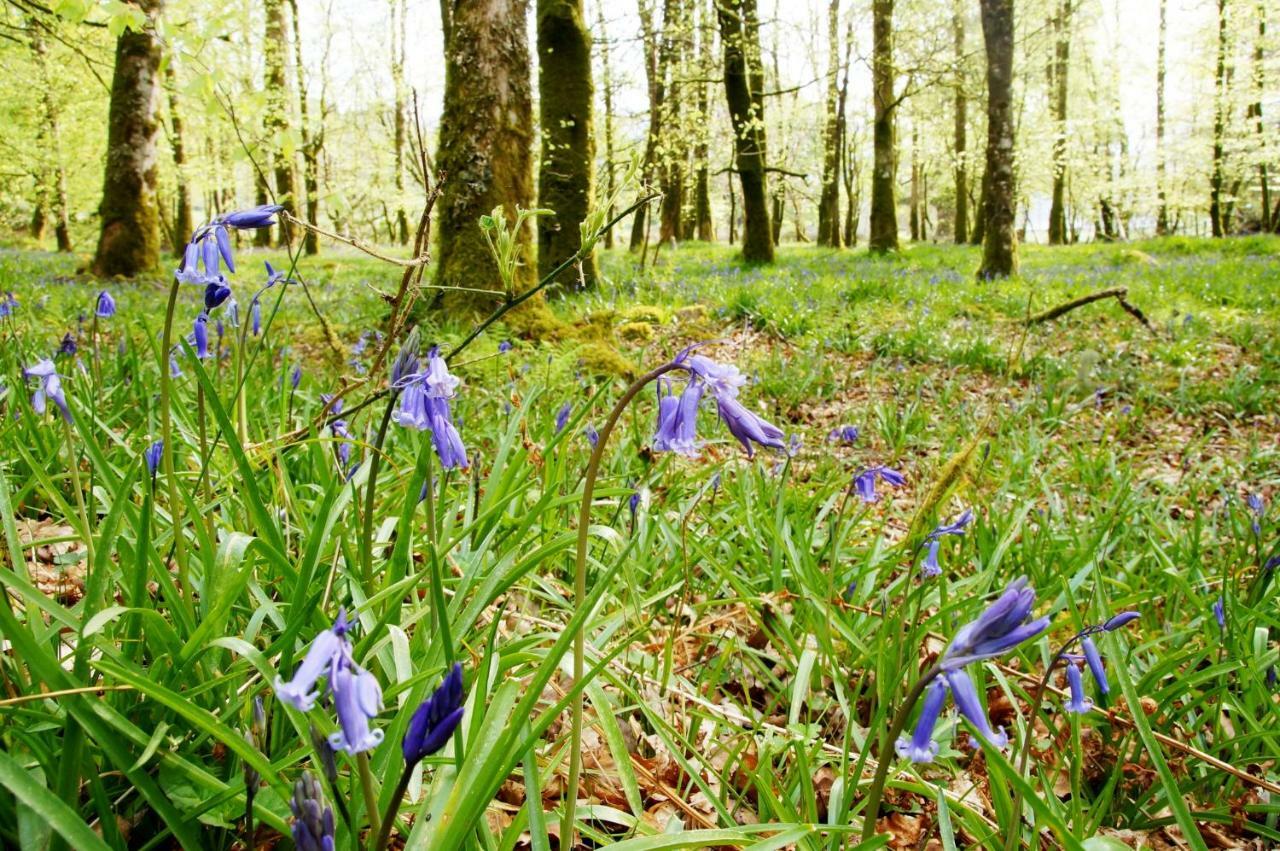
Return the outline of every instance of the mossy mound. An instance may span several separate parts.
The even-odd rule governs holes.
[[[584,344],[578,351],[578,362],[583,371],[597,377],[619,377],[630,380],[637,376],[635,364],[607,344],[599,341],[592,341]]]

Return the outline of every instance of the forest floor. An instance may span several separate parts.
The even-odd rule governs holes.
[[[608,659],[589,693],[582,820],[585,845],[659,837],[677,830],[708,830],[700,846],[743,845],[721,829],[767,823],[796,826],[762,847],[835,848],[844,835],[810,827],[855,822],[878,740],[908,672],[933,660],[956,627],[977,615],[976,600],[1023,574],[1042,592],[1037,610],[1058,612],[1052,645],[1124,608],[1143,613],[1135,627],[1103,645],[1114,690],[1087,716],[1065,715],[1055,693],[1034,721],[1031,768],[1025,784],[994,753],[966,748],[963,723],[948,716],[940,757],[930,765],[902,764],[881,819],[893,849],[998,847],[1011,820],[1010,789],[1026,785],[1045,848],[1086,841],[1086,848],[1278,847],[1280,704],[1263,672],[1276,663],[1280,609],[1261,567],[1280,539],[1280,237],[1217,241],[1182,239],[1062,248],[1025,247],[1019,281],[978,282],[976,249],[918,245],[891,259],[804,246],[784,247],[774,268],[744,268],[729,247],[692,245],[652,252],[642,273],[631,253],[606,251],[597,289],[548,299],[559,324],[542,339],[520,339],[519,323],[501,327],[455,368],[471,398],[458,423],[476,457],[496,460],[519,450],[545,492],[573,493],[588,449],[581,430],[599,424],[619,389],[601,378],[640,374],[695,341],[748,375],[749,406],[796,438],[791,455],[748,462],[721,427],[705,427],[700,457],[674,460],[648,451],[649,413],[628,416],[606,465],[609,546],[627,560],[593,614],[588,663]],[[351,346],[386,316],[378,291],[395,289],[386,268],[354,254],[330,253],[298,264],[310,299],[289,297],[268,376],[304,365],[302,395],[260,404],[273,430],[350,369]],[[459,584],[484,560],[548,549],[550,561],[455,629],[481,668],[490,635],[504,646],[532,647],[561,620],[568,584],[554,537],[573,523],[559,504],[536,523],[495,539],[491,553],[461,547],[446,560]],[[502,785],[486,816],[492,848],[538,848],[557,841],[557,824],[531,816],[530,795],[555,811],[564,788],[563,724],[548,729],[537,773],[525,761]],[[88,289],[67,259],[33,252],[0,251],[0,288],[50,302],[39,340],[47,346],[77,329],[74,306]],[[1048,644],[984,668],[987,711],[1012,732],[1025,728],[1029,693],[1048,653]],[[971,506],[978,521],[943,548],[943,577],[933,586],[917,581],[916,557],[902,543]],[[142,347],[157,334],[165,284],[108,284],[128,296]],[[849,505],[850,477],[879,463],[901,471],[908,482],[874,503]],[[1111,296],[1029,325],[1026,318],[1113,287],[1146,323]],[[429,316],[425,339],[456,340],[466,323]],[[337,356],[312,314],[322,313],[347,351]],[[550,425],[566,400],[574,409],[565,437]],[[23,358],[38,356],[36,337],[13,335]],[[560,698],[569,680],[560,673],[545,688],[548,703]],[[203,815],[208,824],[231,825],[234,805]],[[519,428],[502,426],[505,404],[519,411]],[[485,500],[504,485],[486,468]],[[1191,813],[1199,836],[1189,841],[1182,813]],[[851,442],[832,436],[844,425],[859,429]],[[1214,601],[1226,600],[1224,625],[1214,622]],[[628,520],[625,501],[634,489],[640,505]],[[399,452],[406,482],[413,458]],[[241,251],[242,269],[261,259]],[[1124,695],[1142,700],[1137,718]]]

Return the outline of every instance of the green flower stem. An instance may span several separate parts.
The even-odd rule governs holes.
[[[371,453],[368,481],[366,487],[364,513],[360,552],[362,576],[366,592],[372,594],[373,571],[372,543],[374,519],[373,520],[377,481],[380,465],[382,449],[391,418],[399,395],[398,391],[393,390],[389,396],[386,408],[377,432]]]
[[[411,780],[415,766],[407,764],[404,768],[389,802],[373,847],[374,851],[383,851],[387,848],[399,808]]]
[[[357,763],[368,823],[372,827],[378,815],[377,795],[374,786],[374,781],[367,752],[362,752],[357,755]]]
[[[167,486],[168,506],[174,538],[174,557],[177,567],[179,585],[190,601],[192,593],[185,550],[182,516],[182,505],[178,498],[177,484],[174,461],[174,446],[171,409],[171,379],[168,361],[173,344],[173,322],[178,294],[179,284],[176,279],[171,283],[166,310],[159,361],[162,454],[162,464]]]
[[[584,605],[586,596],[586,566],[590,519],[595,484],[604,452],[615,426],[626,407],[648,383],[667,373],[684,367],[673,362],[655,369],[636,380],[616,403],[599,432],[599,437],[590,457],[584,479],[582,499],[579,512],[574,584],[574,599],[576,608]],[[564,800],[564,808],[560,835],[562,843],[572,846],[576,803],[581,771],[581,749],[584,692],[580,689],[575,695],[571,709],[571,729],[569,747],[569,771]],[[583,678],[585,666],[585,621],[574,637],[573,677],[575,685]]]
[[[867,803],[863,812],[863,826],[861,842],[866,843],[874,838],[884,789],[890,764],[894,761],[892,750],[893,744],[904,730],[912,709],[929,684],[942,672],[941,665],[935,664],[920,677],[904,699],[885,734],[881,738],[878,753],[877,769],[868,794]]]

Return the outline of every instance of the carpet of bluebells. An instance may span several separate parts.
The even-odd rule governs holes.
[[[335,245],[314,259],[248,248],[271,208],[230,214],[197,230],[171,278],[128,282],[79,277],[70,258],[0,251],[0,846],[37,849],[308,849],[795,848],[1272,848],[1280,844],[1280,605],[1280,239],[1027,249],[1021,280],[978,282],[973,249],[920,245],[891,260],[805,247],[784,249],[776,268],[744,268],[728,247],[695,246],[602,255],[603,282],[587,295],[554,290],[485,324],[390,296],[418,275]],[[1047,321],[1026,321],[1056,305],[1119,286],[1149,325],[1105,298]]]

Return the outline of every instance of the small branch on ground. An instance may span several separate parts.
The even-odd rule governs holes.
[[[1090,293],[1031,316],[1022,321],[1028,326],[1053,320],[1075,309],[1103,299],[1114,298],[1124,310],[1136,319],[1154,335],[1159,334],[1141,310],[1127,300],[1127,287],[1116,287]]]

